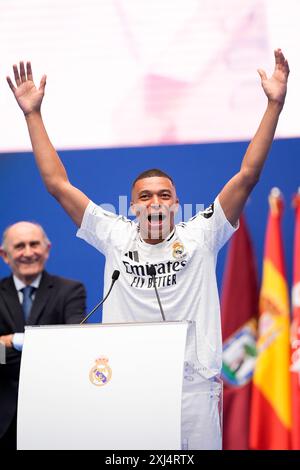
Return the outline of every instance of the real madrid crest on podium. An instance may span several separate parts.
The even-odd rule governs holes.
[[[108,363],[108,359],[105,357],[101,357],[97,359],[96,358],[95,364],[96,363],[90,371],[89,378],[92,384],[96,385],[97,386],[102,386],[107,384],[110,380],[112,375],[112,371]]]

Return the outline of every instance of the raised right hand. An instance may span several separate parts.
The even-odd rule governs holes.
[[[19,70],[17,65],[13,65],[14,76],[16,85],[16,87],[9,76],[7,78],[7,82],[25,116],[33,112],[40,111],[40,109],[44,94],[46,82],[46,75],[43,76],[37,89],[33,81],[32,71],[30,62],[26,62],[26,72],[25,69],[24,62],[20,61]]]

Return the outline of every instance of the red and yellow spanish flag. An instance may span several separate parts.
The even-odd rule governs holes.
[[[292,303],[292,312],[293,316],[291,332],[291,372],[292,394],[292,450],[300,450],[300,188],[298,194],[293,198],[293,203],[295,210],[294,255],[293,274]]]
[[[291,428],[291,407],[290,364],[290,347],[289,330],[290,326],[289,313],[289,298],[285,270],[284,254],[281,230],[281,222],[283,210],[283,202],[279,190],[274,187],[269,197],[270,208],[266,232],[262,282],[259,303],[259,321],[257,350],[258,354],[253,379],[250,426],[250,448],[260,450],[284,450],[290,448]]]

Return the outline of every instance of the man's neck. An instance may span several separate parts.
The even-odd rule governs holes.
[[[153,245],[156,245],[163,242],[165,239],[166,238],[156,239],[146,238],[148,239],[142,238],[145,243]]]
[[[164,236],[161,236],[153,238],[149,237],[149,234],[145,235],[145,237],[144,238],[142,231],[140,235],[142,240],[146,243],[152,245],[156,245],[161,243],[168,239],[174,232],[175,228],[174,226],[173,226],[169,233],[163,237]]]
[[[42,276],[42,272],[38,274],[33,276],[18,276],[15,274],[13,274],[14,280],[16,284],[16,281],[21,283],[27,286],[34,284],[37,284],[37,287],[39,284]]]

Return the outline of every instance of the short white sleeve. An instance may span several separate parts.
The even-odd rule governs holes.
[[[229,239],[239,226],[238,222],[234,228],[226,217],[217,196],[214,202],[205,210],[198,213],[186,223],[186,226],[196,239],[201,237],[202,242],[206,245],[208,249],[214,252],[218,252],[221,248]]]
[[[77,232],[77,237],[82,238],[102,253],[105,255],[111,246],[120,247],[127,239],[135,224],[130,220],[103,209],[99,206],[90,201],[85,211],[81,226]]]

